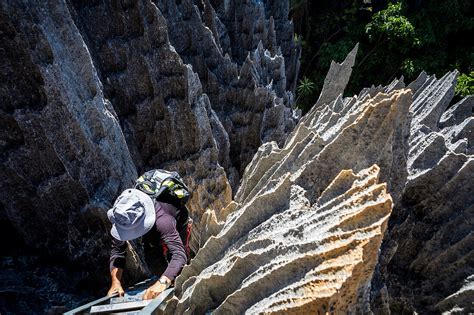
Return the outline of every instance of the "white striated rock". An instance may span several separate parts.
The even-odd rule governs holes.
[[[182,314],[202,314],[212,309],[216,314],[239,314],[308,312],[333,310],[337,312],[356,312],[362,310],[360,301],[366,301],[372,272],[377,260],[376,254],[381,242],[392,206],[392,201],[384,184],[378,184],[379,167],[373,166],[356,174],[349,170],[341,171],[313,204],[305,197],[307,191],[287,174],[275,187],[236,210],[218,235],[210,238],[190,265],[186,267],[176,283],[181,299],[169,303],[167,311]]]
[[[392,309],[407,312],[451,312],[471,310],[471,284],[463,284],[464,279],[470,279],[474,262],[472,238],[474,201],[472,177],[473,171],[473,97],[467,97],[450,107],[457,73],[452,71],[439,80],[423,73],[405,89],[403,79],[395,80],[387,86],[364,89],[358,96],[342,98],[353,61],[348,57],[342,65],[333,64],[326,81],[341,83],[334,86],[326,84],[317,103],[300,121],[281,148],[274,142],[264,143],[247,166],[234,201],[223,212],[229,214],[218,235],[211,238],[177,280],[177,297],[168,304],[167,311],[182,313],[275,313],[340,312],[390,314]],[[365,209],[357,224],[351,226],[351,235],[379,223],[376,234],[365,234],[368,246],[347,248],[336,224],[345,224],[344,211],[350,212]],[[373,177],[380,172],[380,180],[391,196],[376,200],[365,194],[380,186]],[[394,207],[381,250],[379,246],[394,198]],[[366,197],[354,197],[353,191],[358,191]],[[382,196],[388,196],[384,188]]]
[[[314,107],[312,107],[316,109],[325,104],[333,102],[339,95],[343,93],[349,81],[351,75],[358,49],[358,44],[356,44],[352,51],[348,54],[345,60],[340,64],[333,61],[331,63],[329,71],[324,81],[324,84],[320,95]]]
[[[406,180],[406,159],[408,144],[409,109],[412,95],[410,90],[397,90],[388,94],[380,93],[373,97],[368,93],[342,100],[341,95],[333,101],[309,112],[296,127],[281,149],[273,142],[264,144],[247,167],[234,202],[226,210],[231,212],[217,237],[211,237],[190,265],[186,266],[176,283],[178,298],[169,303],[167,311],[171,312],[200,314],[210,310],[220,313],[299,312],[318,310],[322,312],[331,310],[361,312],[369,308],[369,289],[378,251],[393,201],[386,192],[386,188],[399,192]],[[379,170],[381,180],[388,184],[378,185]],[[347,245],[357,239],[357,245]]]
[[[440,79],[423,73],[407,87],[413,90],[413,102],[410,108],[413,116],[411,127],[407,168],[409,174],[400,202],[395,205],[380,262],[380,273],[374,278],[373,309],[375,313],[390,314],[390,308],[395,308],[401,312],[435,313],[450,312],[455,305],[464,312],[472,311],[472,295],[463,289],[463,281],[474,273],[474,238],[472,232],[474,228],[474,186],[472,178],[474,173],[473,136],[473,117],[474,107],[473,96],[469,96],[451,106],[458,71],[448,73]]]

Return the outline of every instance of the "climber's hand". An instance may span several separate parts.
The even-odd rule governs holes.
[[[147,289],[145,293],[143,298],[144,300],[153,299],[155,298],[162,292],[167,288],[167,285],[159,282],[158,280],[157,282]]]
[[[120,282],[119,282],[113,281],[111,287],[109,290],[107,294],[107,296],[111,296],[115,294],[116,292],[121,297],[124,295],[124,291],[122,287]]]

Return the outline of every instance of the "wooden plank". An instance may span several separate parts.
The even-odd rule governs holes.
[[[153,300],[144,300],[140,301],[137,301],[121,303],[114,304],[102,305],[92,306],[90,311],[91,315],[93,313],[100,313],[107,312],[109,313],[113,311],[122,311],[138,309],[142,308],[148,305]]]
[[[89,308],[95,305],[109,301],[112,297],[115,297],[119,295],[117,294],[115,294],[111,296],[106,296],[99,299],[91,302],[69,311],[65,313],[64,314],[64,315],[68,315],[79,314],[83,312],[85,312],[89,310]]]

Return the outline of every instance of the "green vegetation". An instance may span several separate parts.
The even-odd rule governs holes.
[[[456,87],[455,91],[456,95],[464,96],[469,95],[474,95],[474,71],[472,71],[468,74],[461,74],[458,78],[457,86]]]
[[[298,98],[296,99],[296,103],[298,103],[301,97],[301,101],[311,101],[306,99],[307,98],[312,95],[313,91],[314,93],[315,86],[314,82],[313,82],[309,79],[307,77],[303,77],[303,79],[299,81],[299,83],[297,87]]]
[[[356,43],[360,43],[359,50],[351,80],[346,92],[350,95],[357,93],[364,87],[373,84],[387,84],[396,77],[405,76],[405,82],[415,79],[422,70],[440,77],[450,70],[457,69],[461,72],[456,89],[457,96],[473,94],[474,49],[473,40],[474,20],[472,13],[474,5],[471,0],[434,0],[430,1],[416,0],[384,1],[378,0],[324,0],[320,1],[290,0],[291,13],[295,26],[296,37],[302,41],[301,76],[297,91],[297,105],[305,111],[315,102],[320,92],[331,60],[342,61]]]

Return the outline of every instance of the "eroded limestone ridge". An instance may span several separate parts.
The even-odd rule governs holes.
[[[216,314],[263,313],[275,313],[345,311],[361,311],[368,296],[370,280],[377,260],[376,253],[380,245],[392,207],[392,200],[386,189],[386,184],[378,184],[379,167],[373,166],[356,174],[349,170],[341,171],[313,203],[306,196],[307,190],[296,183],[307,171],[302,171],[296,177],[287,172],[275,187],[263,193],[232,213],[226,225],[218,236],[210,238],[190,265],[185,268],[177,283],[180,300],[175,299],[168,306],[168,311],[183,314],[202,314],[212,309]]]
[[[131,186],[138,173],[153,168],[164,168],[178,171],[194,192],[188,205],[195,223],[191,240],[193,249],[197,250],[212,233],[200,222],[205,211],[212,212],[218,221],[224,220],[220,212],[232,199],[231,183],[238,183],[240,174],[264,140],[278,140],[281,144],[299,119],[292,107],[299,62],[299,44],[294,41],[292,25],[288,20],[288,1],[265,5],[261,2],[251,1],[244,7],[240,2],[227,2],[227,7],[207,1],[159,1],[143,0],[121,1],[7,0],[0,3],[1,68],[0,73],[0,145],[1,151],[0,184],[0,229],[11,234],[9,247],[23,255],[36,251],[45,256],[43,264],[26,262],[19,264],[9,262],[0,273],[1,291],[9,293],[13,302],[33,281],[10,281],[29,273],[41,274],[35,294],[40,302],[31,304],[31,309],[12,309],[13,313],[42,313],[51,304],[72,307],[79,304],[77,283],[87,283],[88,299],[104,293],[101,288],[107,286],[107,264],[110,240],[106,211],[122,190]],[[146,259],[139,242],[129,247],[130,251],[127,273],[129,282],[148,276]],[[66,268],[74,264],[80,271],[68,281]],[[57,263],[58,275],[50,278],[51,262]],[[235,22],[230,18],[234,13],[246,19]]]
[[[342,64],[333,63],[325,81],[325,86],[315,106],[300,121],[282,148],[273,142],[262,145],[246,169],[234,202],[221,213],[229,215],[224,223],[207,214],[208,225],[217,235],[209,240],[177,280],[177,297],[169,303],[167,311],[183,313],[240,313],[343,312],[389,314],[407,311],[420,313],[449,311],[472,312],[474,255],[473,222],[473,104],[472,95],[451,106],[457,72],[450,72],[439,80],[424,73],[406,88],[402,77],[385,87],[373,86],[352,97],[342,97],[354,62],[355,48]],[[366,245],[347,247],[343,242],[355,237]],[[345,226],[346,218],[350,218],[351,224]]]
[[[407,166],[408,176],[400,202],[395,205],[390,223],[389,231],[383,243],[379,271],[373,282],[374,297],[372,303],[374,312],[386,313],[390,310],[397,313],[405,312],[432,313],[452,312],[465,314],[474,312],[474,278],[474,234],[474,181],[472,180],[474,172],[474,99],[472,95],[465,98],[451,106],[458,72],[452,71],[438,79],[423,73],[407,87],[413,91],[413,99],[410,109],[413,117],[411,125]]]
[[[107,1],[89,4],[51,0],[47,1],[3,1],[0,6],[5,62],[2,72],[1,115],[2,165],[0,172],[1,215],[26,244],[52,257],[59,257],[82,265],[93,274],[106,264],[110,244],[109,223],[105,213],[121,190],[132,185],[137,173],[146,169],[160,167],[177,170],[186,177],[195,194],[189,205],[196,219],[195,248],[199,246],[199,218],[206,208],[221,208],[230,202],[231,192],[225,172],[218,162],[218,150],[211,125],[212,116],[208,97],[203,93],[198,75],[184,63],[169,42],[166,22],[156,6],[149,1],[124,2],[115,6]],[[132,273],[147,274],[143,256],[139,253],[127,268]]]
[[[247,168],[226,222],[217,236],[211,237],[192,262],[177,280],[178,298],[169,304],[169,311],[181,313],[202,313],[211,310],[221,313],[298,312],[311,311],[363,311],[369,307],[370,283],[377,259],[377,255],[392,206],[392,200],[387,191],[387,187],[398,187],[405,181],[406,151],[395,149],[406,147],[409,126],[408,111],[411,101],[411,90],[397,90],[387,94],[382,93],[372,97],[367,93],[348,99],[340,98],[313,111],[303,118],[282,149],[274,143],[264,144]],[[372,164],[384,165],[382,170]],[[379,184],[379,175],[384,184]]]
[[[457,73],[452,71],[440,79],[424,74],[405,88],[403,77],[387,86],[373,86],[352,97],[342,97],[358,50],[354,49],[342,64],[333,63],[317,103],[293,130],[298,114],[291,108],[298,67],[299,46],[293,40],[287,1],[170,1],[117,1],[8,0],[0,3],[2,47],[0,133],[1,160],[0,177],[0,222],[26,244],[50,257],[88,269],[74,281],[95,280],[107,264],[109,224],[104,214],[115,197],[144,169],[159,167],[178,169],[195,192],[189,205],[196,223],[192,242],[195,250],[211,235],[220,234],[211,239],[177,281],[178,297],[169,306],[169,310],[244,310],[290,311],[320,305],[322,310],[370,310],[381,314],[411,312],[425,313],[451,311],[472,312],[474,262],[473,211],[473,99],[472,95],[451,106]],[[0,281],[15,299],[17,290],[10,266],[0,272]],[[147,273],[139,245],[127,270],[140,274]],[[246,169],[233,203],[223,209],[231,200],[230,180],[235,185],[242,170]],[[379,253],[379,246],[392,205],[393,209]],[[42,281],[47,291],[50,281],[46,275]],[[283,270],[288,278],[278,277]]]
[[[22,242],[51,256],[57,255],[86,266],[106,266],[109,242],[107,235],[110,225],[105,215],[115,197],[135,179],[138,173],[151,168],[165,168],[179,171],[194,192],[189,204],[195,224],[192,246],[196,251],[210,233],[202,228],[200,220],[205,210],[211,210],[221,221],[220,210],[231,201],[232,193],[228,179],[237,184],[241,172],[263,141],[276,140],[282,143],[299,119],[292,107],[294,90],[299,64],[299,46],[293,39],[293,30],[288,18],[288,0],[278,4],[250,2],[244,7],[238,2],[225,2],[230,6],[222,7],[217,3],[185,1],[110,1],[8,0],[0,3],[0,21],[2,44],[0,135],[2,166],[0,170],[0,216],[7,226],[17,233]],[[128,270],[145,271],[138,248],[138,255]],[[234,22],[229,18],[235,14],[245,19]]]
[[[296,124],[299,115],[292,109],[297,75],[299,67],[300,45],[294,40],[292,23],[288,20],[289,6],[288,1],[269,2],[233,0],[229,1],[197,1],[187,0],[181,1],[167,0],[155,2],[165,18],[168,27],[170,42],[184,61],[192,66],[201,79],[203,91],[208,95],[212,108],[212,113],[217,116],[225,135],[215,133],[215,137],[219,151],[219,164],[224,167],[233,188],[237,190],[240,176],[260,145],[265,142],[275,141],[282,145],[288,134]]]

